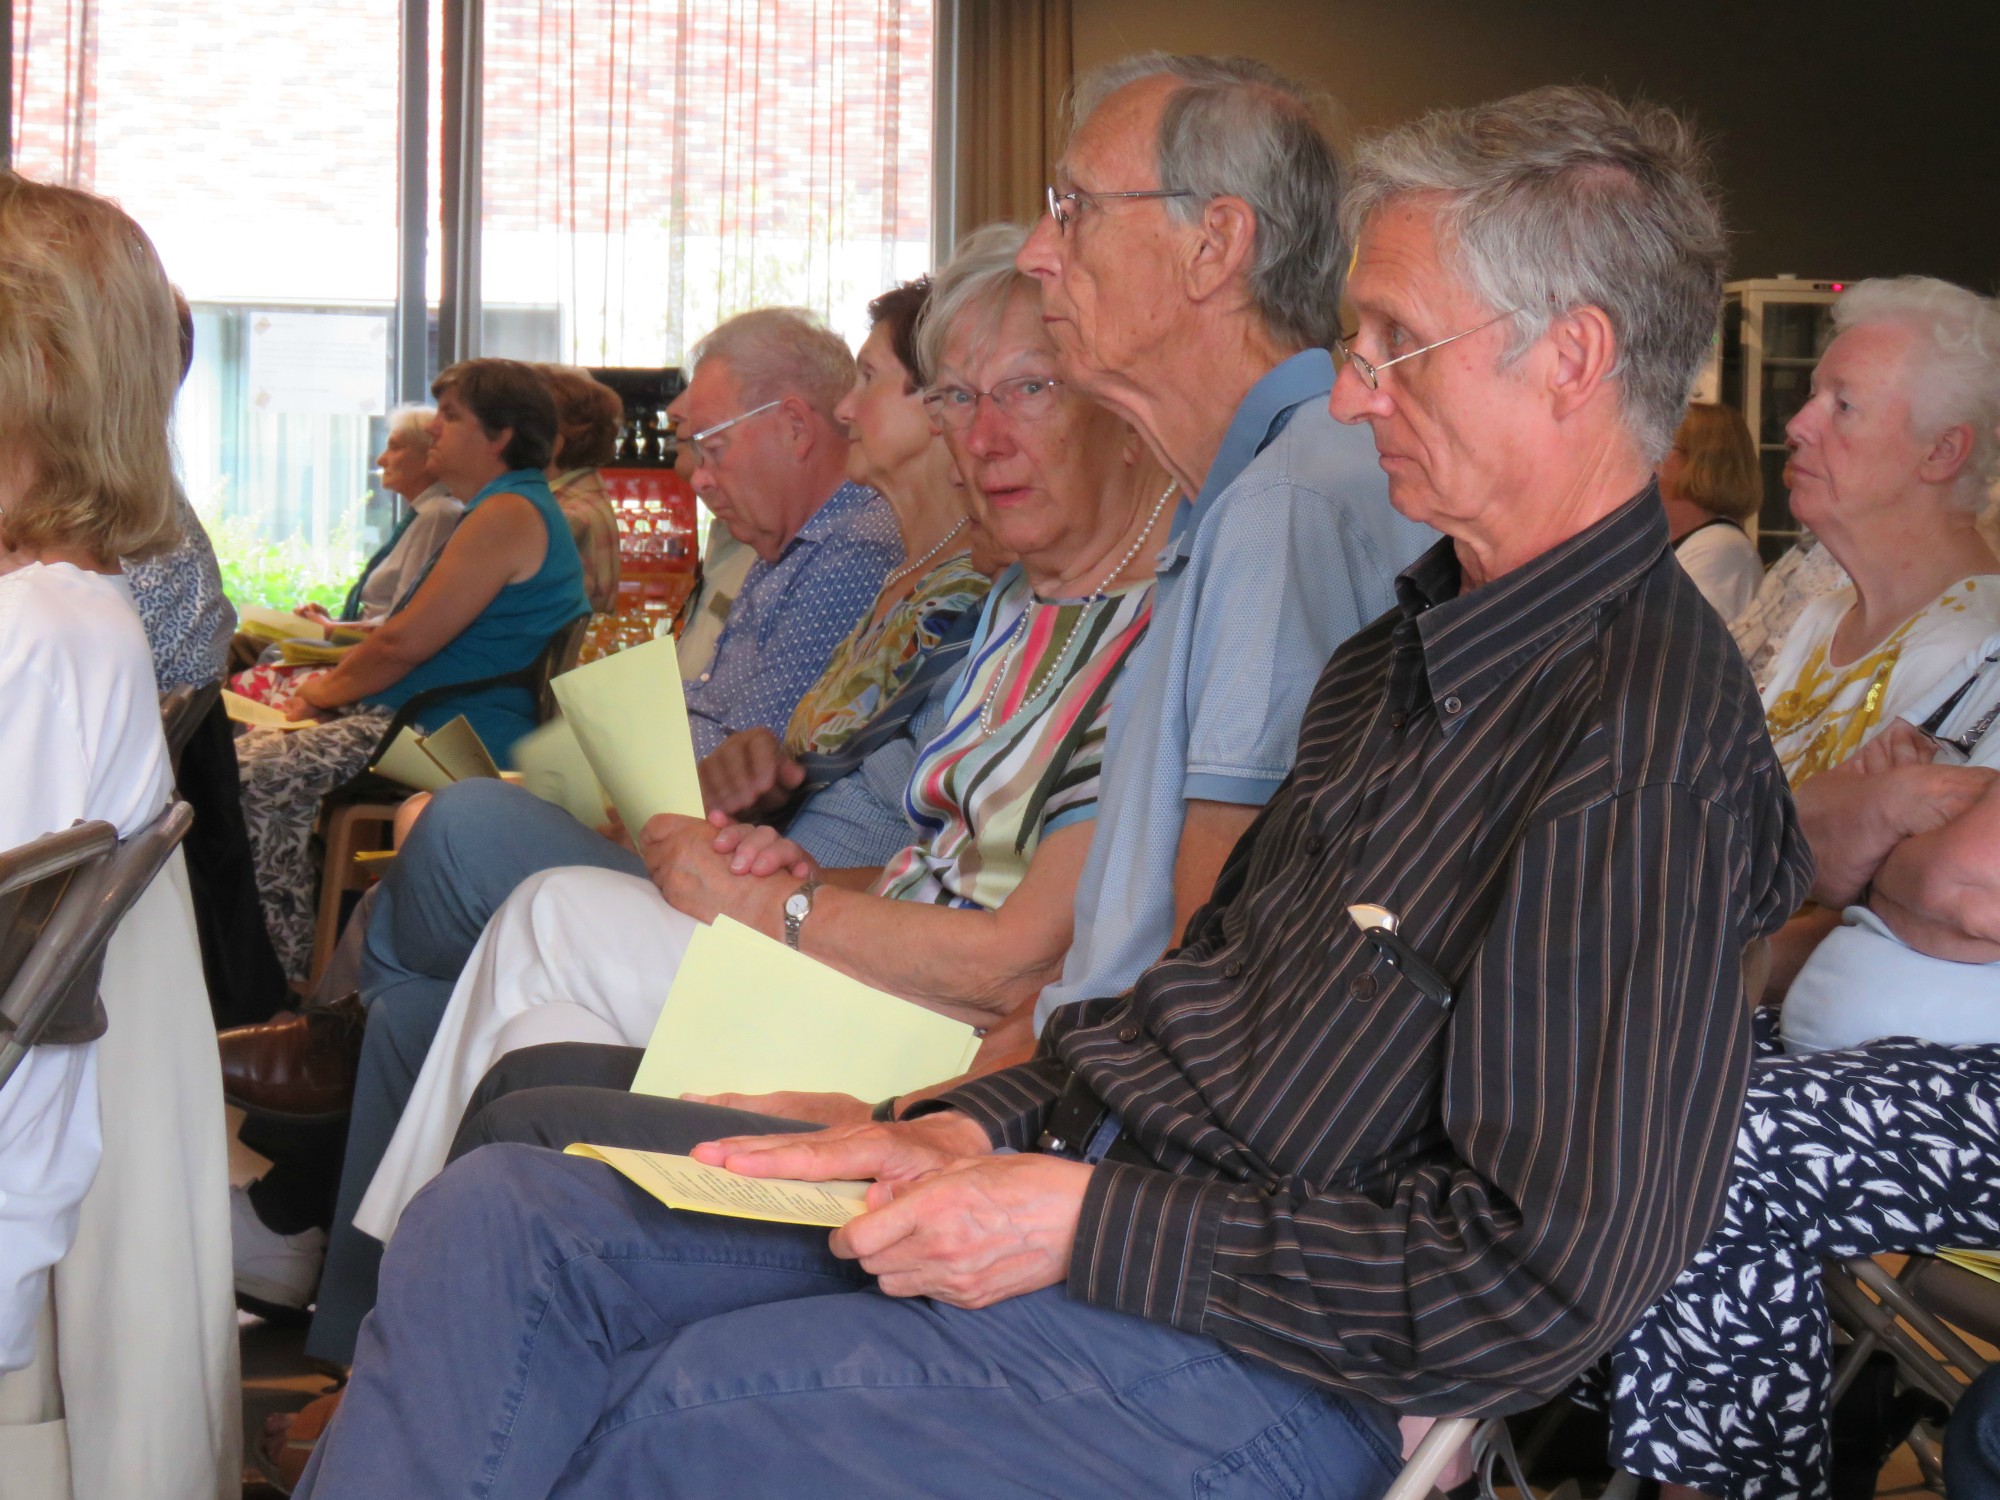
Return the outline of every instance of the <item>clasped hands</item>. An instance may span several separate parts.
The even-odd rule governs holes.
[[[819,865],[807,852],[769,827],[736,823],[725,813],[715,810],[705,821],[673,814],[654,816],[640,831],[636,847],[657,889],[673,907],[706,923],[722,913],[773,936],[782,929],[782,903],[799,882],[819,872]]]
[[[1039,1154],[994,1155],[983,1130],[966,1115],[948,1111],[901,1123],[845,1126],[802,1135],[733,1137],[697,1145],[695,1159],[745,1175],[815,1181],[872,1179],[865,1212],[831,1234],[832,1253],[860,1264],[888,1296],[924,1296],[959,1307],[978,1308],[1064,1282],[1091,1168],[1082,1163]]]

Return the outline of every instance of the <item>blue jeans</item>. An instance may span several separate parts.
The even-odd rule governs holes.
[[[1945,1437],[1944,1452],[1945,1485],[1951,1500],[2000,1500],[2000,1366],[1993,1366],[1981,1375],[1961,1398],[1951,1418]]]
[[[319,1358],[350,1363],[360,1322],[373,1304],[381,1245],[352,1226],[354,1214],[393,1136],[462,968],[490,917],[524,879],[545,869],[581,865],[646,875],[639,857],[586,828],[566,812],[502,781],[464,781],[435,794],[377,891],[369,921],[362,965],[362,996],[368,1016],[332,1230],[307,1352]]]
[[[1393,1421],[1381,1410],[1232,1354],[1211,1339],[1070,1301],[1058,1287],[975,1311],[880,1295],[854,1266],[829,1254],[825,1231],[671,1212],[607,1167],[533,1147],[495,1144],[458,1161],[413,1200],[384,1259],[380,1305],[365,1326],[348,1395],[297,1491],[301,1497],[682,1497],[811,1495],[814,1500],[977,1500],[1045,1495],[1375,1498],[1398,1469]]]

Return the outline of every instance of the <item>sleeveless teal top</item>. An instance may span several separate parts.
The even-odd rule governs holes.
[[[507,585],[456,638],[398,682],[365,700],[395,710],[419,692],[438,685],[478,680],[520,669],[533,661],[556,630],[590,610],[583,586],[583,566],[566,522],[541,471],[520,469],[507,472],[486,485],[464,508],[467,517],[492,495],[509,492],[527,499],[540,514],[548,537],[543,563],[531,578]],[[513,744],[536,724],[533,695],[523,688],[499,688],[468,695],[453,695],[423,711],[419,727],[428,733],[464,713],[498,763],[509,765]]]

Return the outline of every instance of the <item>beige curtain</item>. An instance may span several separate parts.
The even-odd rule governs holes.
[[[1031,224],[1043,213],[1044,189],[1060,145],[1060,108],[1073,71],[1071,0],[959,0],[956,31],[957,115],[955,225],[959,234],[1000,218]]]

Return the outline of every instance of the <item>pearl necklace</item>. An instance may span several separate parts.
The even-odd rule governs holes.
[[[962,516],[954,526],[925,554],[887,576],[881,587],[881,592],[885,592],[903,578],[915,572],[940,554],[944,549],[967,525],[968,518]]]
[[[1150,536],[1165,505],[1177,490],[1177,481],[1169,481],[1131,546],[1083,603],[1050,667],[1010,714],[997,722],[1003,723],[1038,700],[1059,677],[1090,608],[1104,599],[1107,591],[1131,563]],[[1031,597],[1030,607],[1024,610],[1010,634],[1001,659],[982,701],[979,716],[982,733],[989,736],[996,726],[992,711],[1000,686],[1011,672],[1031,617],[1043,602]]]

